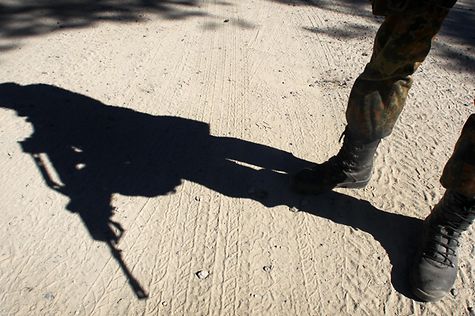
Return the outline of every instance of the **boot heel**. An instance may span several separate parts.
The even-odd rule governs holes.
[[[338,184],[338,185],[335,187],[340,188],[357,189],[366,187],[369,182],[369,180],[364,180],[366,181],[359,181],[355,182]]]
[[[380,142],[380,138],[369,143],[351,135],[346,129],[345,131],[343,144],[338,154],[321,164],[317,164],[310,168],[301,171],[294,175],[291,181],[291,185],[294,191],[305,194],[317,194],[337,188],[364,188],[368,183],[372,173],[374,156],[377,148]]]

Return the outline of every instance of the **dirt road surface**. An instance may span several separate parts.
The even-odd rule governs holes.
[[[448,18],[426,62],[417,73],[410,98],[392,135],[379,147],[374,177],[365,190],[341,190],[316,197],[297,196],[288,190],[289,175],[312,162],[320,162],[337,152],[345,123],[344,112],[351,85],[370,57],[373,38],[382,20],[371,15],[369,4],[364,0],[306,1],[292,0],[112,1],[32,1],[4,0],[0,7],[0,315],[473,315],[475,308],[475,227],[464,236],[461,249],[459,277],[451,294],[436,304],[423,304],[412,299],[407,287],[407,271],[421,222],[444,192],[438,180],[466,118],[475,111],[475,29],[474,0],[459,2]]]

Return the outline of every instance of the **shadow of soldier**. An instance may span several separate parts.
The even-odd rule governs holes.
[[[396,290],[408,296],[406,281],[407,263],[413,249],[411,245],[420,224],[420,220],[379,210],[367,202],[334,192],[315,197],[306,198],[303,206],[301,197],[288,190],[289,175],[311,163],[295,157],[290,153],[263,145],[234,138],[211,136],[208,124],[183,118],[168,116],[155,116],[123,108],[106,105],[89,97],[50,85],[40,84],[23,86],[12,83],[0,84],[0,107],[15,110],[18,116],[27,118],[34,130],[30,137],[21,142],[22,150],[32,156],[46,184],[51,188],[70,198],[66,208],[70,211],[78,214],[94,240],[106,242],[138,298],[146,298],[147,294],[133,276],[122,259],[117,244],[124,230],[119,223],[112,221],[111,196],[115,193],[130,196],[154,197],[171,193],[185,180],[192,181],[229,197],[253,199],[268,207],[282,205],[297,207],[303,211],[370,233],[386,250],[393,266],[392,282]],[[45,155],[55,170],[59,181],[55,181],[42,159]]]

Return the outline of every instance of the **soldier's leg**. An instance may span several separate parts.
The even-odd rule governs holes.
[[[338,187],[346,187],[353,188],[364,187],[368,182],[372,172],[373,158],[381,138],[386,137],[391,133],[397,119],[404,106],[407,95],[412,83],[411,76],[423,61],[430,50],[432,39],[439,29],[449,9],[438,7],[428,7],[413,14],[409,13],[387,16],[376,36],[371,60],[366,66],[364,71],[356,80],[350,94],[346,113],[347,123],[343,145],[338,154],[324,163],[302,171],[294,176],[292,184],[296,191],[316,194]]]
[[[434,208],[429,216],[424,220],[424,231],[422,235],[420,248],[414,263],[411,280],[414,294],[424,301],[435,301],[446,295],[453,285],[457,274],[457,250],[461,233],[469,228],[470,224],[475,220],[475,113],[469,117],[465,124],[452,156],[446,165],[441,180],[442,185],[447,189],[442,199]]]
[[[464,126],[460,137],[455,147],[453,154],[445,166],[441,179],[441,184],[448,190],[454,190],[468,197],[475,197],[475,114],[472,114],[468,119]]]
[[[364,71],[357,79],[351,92],[346,113],[348,125],[348,131],[360,139],[367,141],[373,141],[388,136],[391,132],[404,105],[412,82],[411,76],[425,59],[430,50],[433,37],[437,34],[449,9],[434,7],[428,7],[425,11],[415,14],[395,15],[386,17],[376,36],[372,57]]]

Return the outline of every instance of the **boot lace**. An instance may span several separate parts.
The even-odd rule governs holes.
[[[424,256],[440,264],[455,267],[456,259],[456,251],[460,244],[458,240],[462,232],[458,231],[451,231],[450,234],[444,226],[439,225],[436,227],[431,229],[432,231],[432,235],[436,237],[431,240],[431,242],[424,253]]]
[[[445,196],[438,207],[439,209],[436,213],[441,214],[434,219],[434,223],[430,225],[430,242],[423,255],[440,264],[455,267],[456,263],[456,249],[460,246],[459,239],[463,231],[467,229],[473,221],[475,217],[475,199],[469,200],[461,195],[456,193],[452,193]]]

